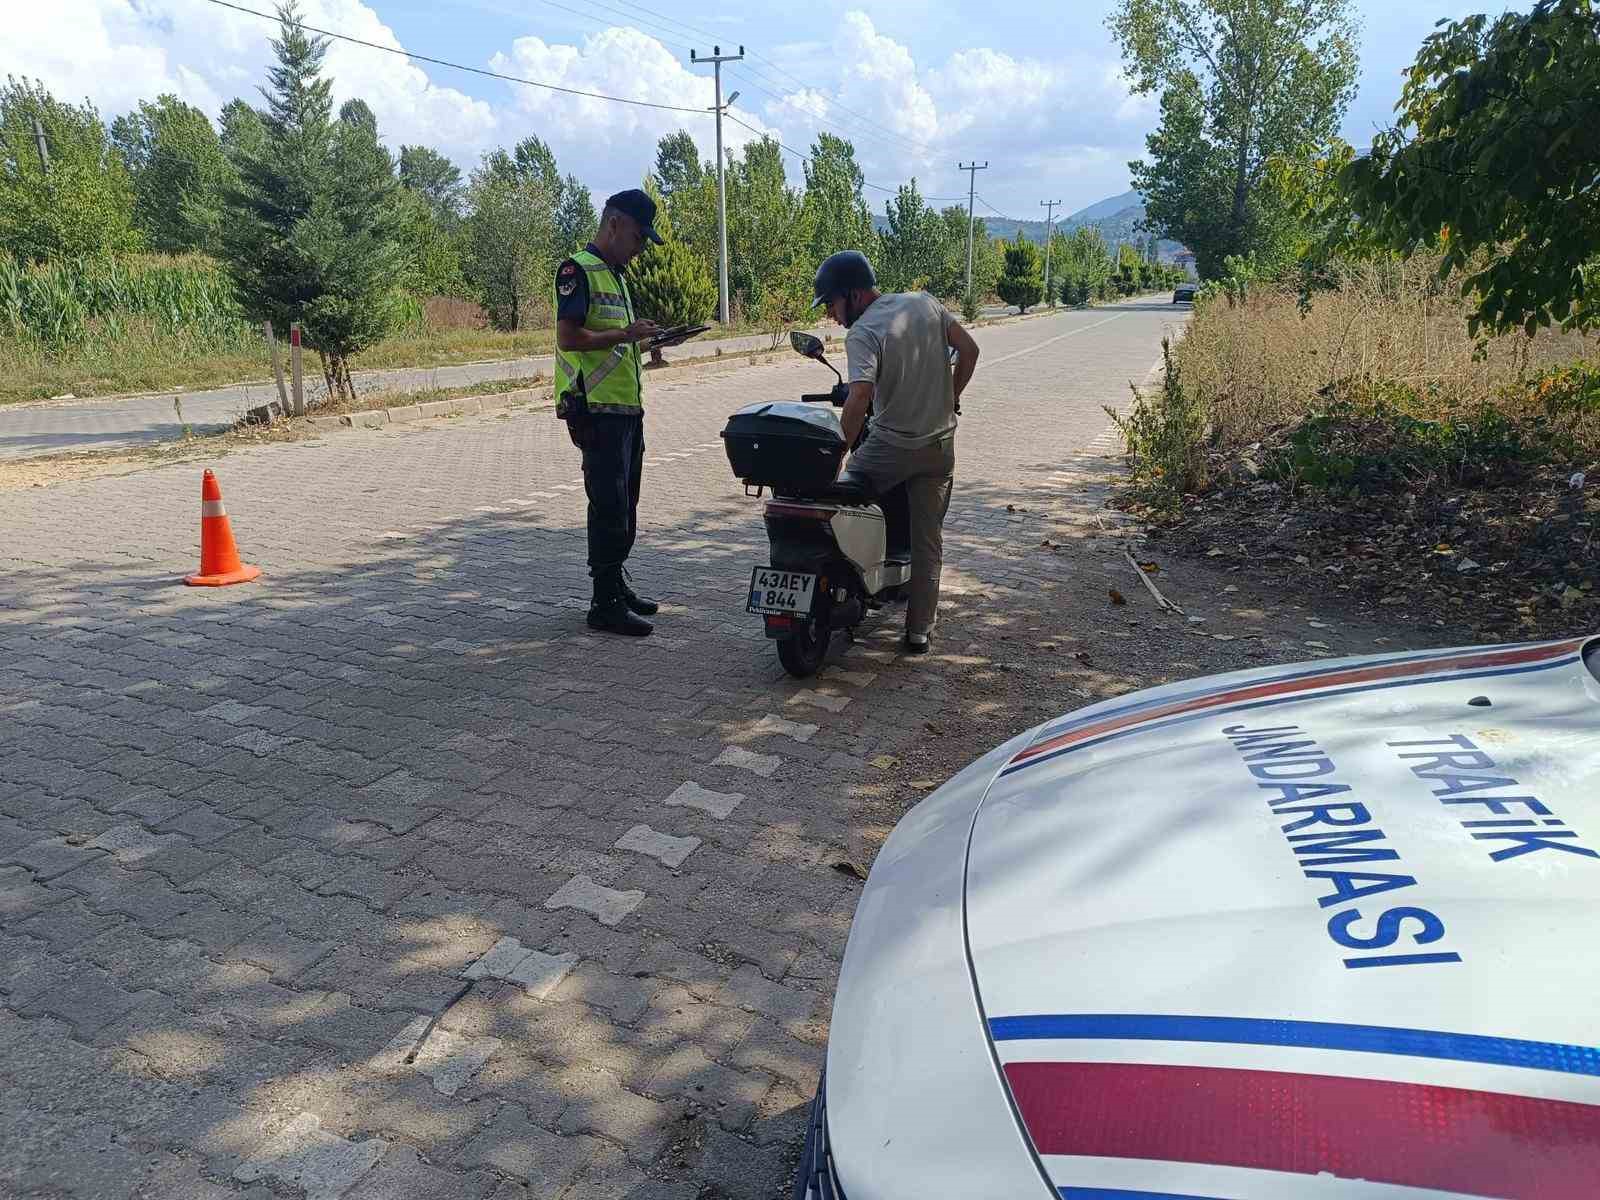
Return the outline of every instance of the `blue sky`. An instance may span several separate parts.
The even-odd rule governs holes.
[[[982,211],[1035,219],[1041,199],[1060,199],[1068,213],[1128,187],[1127,160],[1139,155],[1156,115],[1154,100],[1129,97],[1104,20],[1113,0],[1023,1],[1002,11],[970,0],[909,4],[877,0],[745,1],[737,6],[656,0],[303,0],[306,21],[373,41],[528,78],[699,110],[712,103],[708,69],[688,66],[687,49],[739,45],[761,56],[729,69],[727,88],[741,91],[733,113],[746,125],[804,151],[820,127],[851,136],[870,180],[888,189],[914,175],[929,196],[965,195],[959,159],[989,160],[991,168],[977,177]],[[656,138],[681,125],[712,155],[711,117],[620,106],[525,88],[358,47],[335,45],[327,60],[337,96],[360,95],[371,103],[387,141],[434,144],[469,170],[484,151],[536,132],[598,195],[636,184],[652,163]],[[215,114],[233,95],[252,95],[268,59],[269,23],[198,0],[57,0],[15,9],[0,54],[0,71],[39,77],[65,98],[90,97],[109,117],[160,91],[174,92]],[[1357,0],[1363,26],[1361,90],[1346,121],[1345,135],[1359,144],[1387,119],[1416,48],[1439,19],[1499,6],[1408,0]],[[727,127],[734,145],[756,135],[739,126]],[[238,0],[249,7],[269,8],[271,0]],[[800,180],[800,162],[790,157],[791,179]],[[880,210],[884,191],[868,195]]]

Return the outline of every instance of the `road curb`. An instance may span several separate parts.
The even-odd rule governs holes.
[[[473,395],[417,404],[371,409],[358,412],[307,417],[308,422],[318,430],[367,429],[448,416],[476,415],[512,407],[549,395],[543,387],[532,387],[497,394]]]
[[[548,383],[502,393],[463,396],[418,404],[369,409],[358,412],[312,416],[305,419],[317,430],[371,429],[444,417],[480,415],[542,400],[553,401]],[[775,348],[726,352],[719,350],[713,355],[677,363],[669,361],[657,366],[645,366],[646,377],[657,382],[682,382],[724,370],[763,365],[790,357],[793,352],[780,346]],[[1071,310],[1056,308],[983,319],[978,325],[1011,324]],[[831,334],[825,339],[832,348],[842,344],[842,338]],[[549,402],[540,407],[553,407]]]

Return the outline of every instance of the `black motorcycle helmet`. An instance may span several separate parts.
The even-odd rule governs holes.
[[[826,258],[818,268],[815,278],[813,308],[826,304],[834,297],[859,289],[868,290],[876,287],[875,273],[869,260],[860,251],[840,251]]]

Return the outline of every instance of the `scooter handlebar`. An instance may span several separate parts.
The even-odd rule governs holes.
[[[849,389],[842,381],[826,393],[810,393],[802,394],[801,398],[802,402],[811,403],[829,403],[836,407],[842,407],[848,398]]]

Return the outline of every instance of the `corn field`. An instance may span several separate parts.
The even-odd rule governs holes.
[[[156,337],[175,343],[172,350],[217,352],[242,349],[260,337],[239,312],[227,274],[219,263],[200,254],[177,256],[145,255],[113,259],[73,259],[26,266],[0,254],[0,338],[56,354],[93,344],[121,343],[131,338]]]

